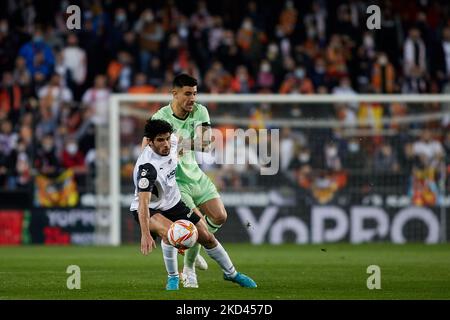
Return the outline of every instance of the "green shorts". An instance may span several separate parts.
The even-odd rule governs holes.
[[[191,209],[193,209],[210,200],[216,198],[221,198],[215,186],[207,175],[204,173],[198,181],[192,181],[188,182],[184,180],[177,180],[178,187],[179,187],[182,199],[185,204]]]

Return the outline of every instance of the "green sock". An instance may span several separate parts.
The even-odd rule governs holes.
[[[194,246],[185,251],[184,260],[184,267],[191,268],[189,269],[194,269],[194,266],[196,258],[200,251],[201,247],[199,243],[196,243]]]
[[[200,244],[196,243],[194,246],[189,249],[185,251],[184,260],[184,267],[191,268],[189,269],[194,269],[194,266],[196,258],[199,253],[201,248]],[[221,226],[213,223],[211,221],[207,216],[205,216],[206,222],[207,220],[207,225],[208,231],[209,231],[214,234],[218,231]]]

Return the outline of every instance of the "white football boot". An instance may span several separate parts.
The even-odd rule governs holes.
[[[191,269],[184,268],[182,273],[181,276],[184,288],[198,288],[197,276],[196,275],[195,271]]]

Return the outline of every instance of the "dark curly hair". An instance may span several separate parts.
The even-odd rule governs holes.
[[[173,133],[173,129],[171,125],[166,121],[158,119],[152,120],[151,118],[146,121],[144,136],[148,138],[152,141],[156,138],[157,135],[162,134],[169,133]]]

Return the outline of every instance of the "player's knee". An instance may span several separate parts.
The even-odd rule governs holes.
[[[227,214],[225,210],[222,210],[220,213],[211,219],[214,224],[218,225],[222,225],[226,222],[227,218]]]
[[[202,237],[198,239],[198,242],[203,246],[208,249],[214,248],[216,246],[217,242],[216,237],[215,239],[214,235],[209,232],[205,232],[202,236]]]
[[[160,230],[162,231],[158,232],[158,236],[166,243],[169,243],[167,236],[167,231]]]

